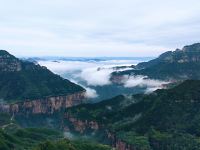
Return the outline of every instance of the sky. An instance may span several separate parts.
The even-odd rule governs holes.
[[[56,56],[79,57],[121,57],[131,57],[156,56],[166,51],[171,50],[195,43],[200,42],[200,0],[111,0],[0,0],[0,49],[4,49],[17,56]]]

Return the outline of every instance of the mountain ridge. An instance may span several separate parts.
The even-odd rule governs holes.
[[[174,51],[168,51],[160,55],[159,57],[149,61],[140,63],[134,67],[134,69],[126,71],[122,71],[116,72],[113,73],[111,79],[112,81],[116,76],[131,75],[143,75],[153,79],[170,80],[175,80],[196,79],[200,79],[200,71],[196,68],[200,68],[200,43],[196,43],[196,44],[186,46],[181,49],[177,49]]]
[[[6,102],[19,101],[35,99],[50,96],[54,96],[67,95],[79,92],[85,92],[85,89],[80,86],[73,83],[66,79],[64,79],[58,75],[55,74],[50,71],[45,67],[27,61],[23,61],[15,57],[4,50],[0,50],[0,79],[1,77],[0,84],[0,99]]]
[[[200,80],[188,80],[171,89],[161,89],[147,95],[139,94],[128,98],[121,96],[95,104],[89,104],[81,105],[65,110],[68,116],[74,126],[74,130],[79,131],[86,134],[91,127],[84,126],[87,122],[92,121],[96,123],[96,126],[105,128],[108,135],[108,139],[111,139],[111,143],[119,150],[148,150],[152,149],[155,150],[181,149],[189,149],[200,150],[200,142],[199,140],[200,132],[199,128],[200,104],[199,98],[200,94]],[[103,130],[94,128],[94,131]],[[133,102],[126,105],[126,104],[131,101]]]

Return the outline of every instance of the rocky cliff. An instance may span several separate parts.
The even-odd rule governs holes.
[[[65,96],[60,96],[48,97],[41,99],[29,100],[25,100],[25,101],[12,104],[1,104],[0,107],[0,111],[3,112],[7,112],[13,114],[24,114],[22,115],[29,114],[51,114],[58,110],[71,107],[83,103],[85,96],[85,92],[79,92],[77,93]]]
[[[7,72],[11,72],[20,71],[22,68],[21,64],[19,60],[19,59],[16,58],[12,55],[11,55],[7,52],[3,50],[1,50],[0,53],[0,71]]]
[[[116,137],[116,135],[110,132],[107,132],[107,136],[109,140],[110,138],[112,147],[116,148],[118,150],[137,150],[137,148],[133,145],[129,144],[126,142]]]
[[[111,146],[117,149],[115,150],[137,150],[137,148],[133,145],[129,144],[126,142],[117,137],[116,135],[110,132],[105,128],[103,124],[99,124],[97,121],[87,120],[82,120],[75,117],[74,117],[68,113],[66,113],[64,119],[65,119],[70,122],[73,128],[74,129],[70,129],[69,126],[64,126],[64,130],[67,131],[73,132],[72,130],[79,133],[83,135],[88,133],[88,131],[92,132],[97,131],[97,132],[101,130],[101,132],[104,132],[105,136],[109,142]]]
[[[166,89],[158,90],[150,94],[142,94],[134,95],[131,97],[123,97],[123,96],[93,104],[86,104],[77,106],[66,110],[70,115],[68,118],[77,131],[84,133],[90,127],[86,122],[97,122],[98,126],[98,131],[108,131],[107,136],[111,141],[112,145],[119,150],[151,150],[149,149],[157,150],[164,149],[162,150],[175,149],[196,149],[200,147],[199,136],[200,138],[200,132],[199,128],[200,124],[200,99],[199,101],[200,93],[200,80],[188,80],[170,89]]]
[[[81,134],[83,134],[89,130],[96,131],[100,129],[101,128],[103,127],[96,122],[97,121],[83,120],[79,119],[75,117],[74,117],[68,113],[65,113],[64,118],[65,120],[69,121],[73,128],[74,129],[69,129],[69,127],[68,126],[64,126],[64,130],[67,131],[73,130]]]

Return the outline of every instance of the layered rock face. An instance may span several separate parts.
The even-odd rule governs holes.
[[[87,130],[91,130],[96,131],[100,129],[100,125],[95,121],[81,120],[74,117],[67,113],[66,113],[64,117],[64,119],[68,120],[73,126],[74,130],[77,132],[81,133],[82,134],[86,132]],[[70,130],[68,127],[64,127],[64,129],[65,131]]]
[[[67,108],[78,105],[82,103],[85,97],[85,92],[79,92],[77,93],[65,96],[61,96],[49,97],[43,99],[29,100],[13,104],[1,104],[0,107],[0,111],[3,112],[7,112],[17,114],[51,114],[58,110],[62,109],[63,108]]]
[[[112,147],[116,148],[116,150],[137,150],[137,148],[132,145],[131,145],[116,137],[116,135],[108,131],[107,130],[104,126],[95,121],[83,120],[77,119],[79,118],[74,117],[67,113],[66,112],[64,119],[67,119],[72,125],[74,129],[74,131],[79,132],[77,133],[83,134],[87,132],[89,130],[93,132],[94,131],[99,131],[99,130],[103,131],[106,135],[107,139],[109,140]],[[65,125],[64,130],[67,131],[72,131],[67,127]]]
[[[21,68],[21,64],[19,60],[5,51],[1,50],[0,53],[0,71],[5,72],[11,72],[20,71],[22,67]]]
[[[120,139],[119,139],[113,134],[109,132],[107,133],[108,137],[111,141],[112,146],[116,148],[118,150],[137,150],[137,148],[132,145],[128,144]]]

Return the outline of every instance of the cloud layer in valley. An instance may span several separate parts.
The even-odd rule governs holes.
[[[137,76],[124,76],[123,83],[125,88],[126,86],[126,88],[141,87],[146,88],[146,93],[149,93],[154,91],[158,89],[162,89],[163,87],[163,85],[165,85],[169,83],[169,82],[157,80],[149,79],[149,78],[145,76],[141,76],[139,75]]]
[[[115,59],[107,60],[96,60],[95,58],[91,59],[82,60],[70,60],[72,58],[68,58],[69,60],[60,60],[56,59],[48,60],[42,60],[38,61],[39,64],[46,67],[55,73],[61,75],[61,76],[70,80],[75,83],[80,85],[86,89],[86,97],[89,98],[96,98],[99,96],[97,92],[94,88],[94,86],[103,86],[111,84],[110,78],[111,74],[114,70],[113,67],[120,66],[130,66],[138,63],[145,59],[139,59],[133,60],[135,59],[129,60],[122,60],[124,59],[118,60],[113,60]],[[125,69],[129,69],[131,68],[127,68]]]
[[[51,60],[49,61],[39,61],[39,63],[40,65],[45,66],[51,70],[55,73],[62,75],[64,77],[74,80],[83,80],[88,84],[86,85],[95,86],[100,86],[107,85],[111,84],[110,80],[110,76],[113,71],[114,71],[113,67],[120,66],[130,66],[134,64],[136,64],[142,60],[106,60],[96,61],[92,60],[82,61],[62,61],[64,60],[58,61],[60,60],[56,61]]]
[[[136,64],[140,62],[145,60],[101,60],[91,59],[87,59],[85,60],[57,60],[53,60],[39,61],[39,64],[45,66],[54,72],[69,80],[82,86],[87,90],[86,95],[86,97],[91,98],[96,98],[99,96],[97,90],[96,92],[96,87],[101,86],[112,85],[112,82],[110,81],[111,73],[116,70],[113,68],[116,66],[131,66],[132,64]],[[168,83],[168,82],[157,80],[149,79],[148,77],[144,76],[124,76],[123,80],[122,81],[122,86],[124,86],[124,88],[131,88],[133,89],[138,87],[140,88],[144,88],[147,94],[148,93],[164,87],[162,86]],[[120,70],[126,70],[131,68],[123,68]]]
[[[70,81],[81,86],[86,90],[85,97],[88,99],[93,99],[98,97],[99,96],[96,91],[96,90],[86,86],[82,84],[78,81],[73,79],[69,79],[72,80]]]
[[[113,71],[113,69],[95,68],[88,68],[90,69],[86,69],[81,72],[80,77],[87,82],[88,85],[97,86],[102,86],[111,84],[110,78],[111,74]]]
[[[88,87],[83,86],[86,90],[86,96],[85,94],[86,98],[90,99],[90,98],[94,99],[92,98],[97,98],[98,96],[97,92],[95,92],[97,91],[93,89]]]

